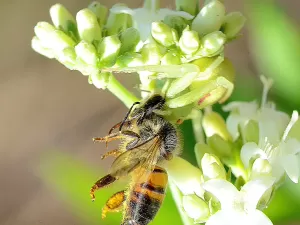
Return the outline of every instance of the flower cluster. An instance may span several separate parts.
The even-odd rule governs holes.
[[[197,223],[206,222],[207,225],[215,225],[222,224],[226,225],[239,224],[263,225],[272,223],[261,210],[268,206],[274,191],[280,186],[286,175],[294,182],[298,182],[300,169],[299,165],[300,161],[300,138],[298,112],[293,111],[291,118],[285,113],[276,110],[275,105],[267,101],[267,94],[272,82],[264,77],[261,77],[264,87],[262,102],[260,106],[255,102],[232,102],[222,108],[230,113],[226,121],[217,113],[207,109],[202,118],[202,124],[195,124],[195,126],[201,126],[205,132],[206,142],[201,141],[195,145],[195,152],[200,170],[179,157],[167,164],[168,171],[173,181],[182,193],[182,206],[187,215]]]
[[[178,119],[184,120],[195,106],[201,109],[216,102],[224,102],[230,95],[233,89],[233,84],[235,73],[230,60],[224,58],[224,48],[225,44],[237,38],[245,22],[245,18],[238,11],[226,14],[223,2],[216,0],[208,1],[200,10],[198,1],[176,1],[176,10],[159,7],[159,1],[146,0],[143,8],[132,9],[123,4],[116,4],[109,10],[98,2],[93,2],[85,9],[78,12],[75,19],[64,6],[57,4],[51,7],[50,12],[53,25],[46,22],[39,22],[34,28],[36,36],[32,39],[32,46],[35,51],[49,58],[54,58],[71,70],[77,70],[88,77],[89,83],[94,84],[97,88],[110,90],[128,106],[137,99],[113,78],[112,72],[138,72],[140,79],[140,88],[143,97],[153,92],[159,92],[166,96],[167,106],[171,109],[181,108],[178,110],[173,110],[169,120]]]

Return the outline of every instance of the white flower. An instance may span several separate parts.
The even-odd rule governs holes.
[[[154,7],[150,8],[152,9],[143,8],[131,9],[125,6],[120,5],[112,8],[110,10],[115,13],[123,13],[131,15],[133,19],[134,27],[140,32],[140,36],[142,41],[146,41],[151,35],[151,26],[152,22],[160,21],[164,19],[166,17],[164,16],[172,15],[179,16],[185,19],[189,20],[193,19],[193,16],[186,12],[182,11],[175,11],[170,9],[164,8],[157,9]]]
[[[287,125],[289,120],[289,116],[285,113],[282,112],[275,109],[275,105],[270,103],[266,103],[267,99],[267,95],[269,90],[272,85],[272,80],[261,76],[261,80],[264,86],[262,98],[261,108],[256,101],[250,102],[234,102],[230,103],[223,108],[224,111],[229,111],[231,112],[229,116],[226,121],[227,127],[234,140],[235,140],[239,137],[238,126],[239,126],[243,129],[246,124],[251,120],[258,122],[259,128],[259,133],[260,137],[264,137],[268,136],[270,141],[278,141],[283,133]]]
[[[300,142],[293,138],[289,138],[288,135],[289,131],[298,119],[298,112],[294,111],[291,118],[290,123],[289,123],[280,139],[278,140],[277,136],[273,136],[264,134],[265,136],[260,138],[258,145],[253,142],[247,143],[242,147],[241,152],[241,158],[244,164],[248,169],[250,159],[256,156],[268,160],[272,168],[272,174],[278,180],[282,177],[285,172],[293,182],[298,183],[299,173],[300,172],[299,163]],[[272,122],[276,125],[276,120]]]
[[[272,225],[272,223],[268,217],[262,212],[256,209],[259,202],[266,191],[271,188],[274,182],[273,178],[268,177],[268,178],[257,180],[253,180],[247,183],[242,187],[241,191],[238,191],[234,185],[229,182],[225,180],[218,179],[206,181],[203,185],[204,189],[212,194],[220,201],[221,205],[221,210],[220,210],[210,217],[206,223],[206,225],[242,225],[240,224],[249,225]]]

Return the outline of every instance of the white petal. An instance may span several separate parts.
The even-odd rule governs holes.
[[[249,162],[251,158],[257,155],[264,159],[267,159],[267,156],[263,150],[258,147],[256,143],[252,142],[251,142],[244,144],[241,150],[240,156],[242,161],[246,168],[250,167],[249,166]]]
[[[253,225],[273,225],[273,224],[269,218],[262,212],[258,210],[254,210],[254,211],[249,212],[246,217],[245,220],[246,223],[242,223],[240,224]]]
[[[216,213],[209,218],[205,225],[238,225],[245,224],[245,222],[244,217],[245,217],[244,213],[240,212],[237,212],[229,210],[221,210]]]
[[[236,111],[241,115],[249,117],[253,117],[256,114],[258,107],[257,103],[255,101],[251,102],[241,102],[235,101],[237,102],[232,102],[221,108],[225,111]]]
[[[286,141],[287,142],[282,142],[280,146],[281,149],[282,147],[282,152],[286,154],[292,154],[294,155],[300,152],[300,142],[296,139],[292,138]]]
[[[280,161],[281,161],[281,164],[284,169],[289,177],[294,183],[298,183],[299,173],[299,163],[297,155],[293,155],[289,154],[282,157]]]
[[[238,125],[244,122],[245,122],[244,118],[237,113],[233,112],[227,117],[226,121],[226,125],[229,132],[233,138],[233,140],[236,140],[238,137],[239,136]]]
[[[275,180],[273,177],[264,177],[264,178],[253,180],[249,182],[248,182],[243,186],[241,190],[241,194],[243,195],[244,201],[245,209],[249,210],[253,210],[256,209],[258,203],[261,198],[266,191],[270,188],[271,188]]]
[[[223,209],[232,209],[234,201],[239,195],[239,193],[235,186],[231,183],[225,180],[217,179],[212,179],[214,180],[210,180],[204,183],[202,186],[204,189],[212,194],[220,201],[222,210]]]

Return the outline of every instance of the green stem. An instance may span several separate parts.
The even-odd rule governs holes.
[[[125,88],[112,74],[110,77],[109,83],[107,87],[109,91],[110,91],[125,104],[128,108],[135,102],[139,101],[139,99]]]
[[[202,112],[199,110],[194,109],[192,112],[191,116],[193,129],[195,138],[197,142],[198,143],[205,143],[204,132],[203,133],[202,122]]]
[[[172,193],[172,195],[176,205],[181,217],[182,221],[184,225],[194,225],[194,223],[192,219],[188,217],[186,213],[184,211],[182,205],[182,197],[183,197],[181,192],[180,191],[172,181],[169,181],[169,186]]]

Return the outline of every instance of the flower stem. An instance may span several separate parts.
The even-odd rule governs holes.
[[[194,223],[192,219],[188,217],[186,213],[184,212],[182,204],[182,199],[183,197],[181,192],[180,191],[172,181],[169,181],[169,186],[172,193],[172,195],[176,205],[181,217],[182,221],[184,225],[194,225]]]
[[[112,74],[111,76],[107,87],[109,91],[110,91],[125,104],[128,108],[135,102],[139,101],[139,99],[125,88]]]

